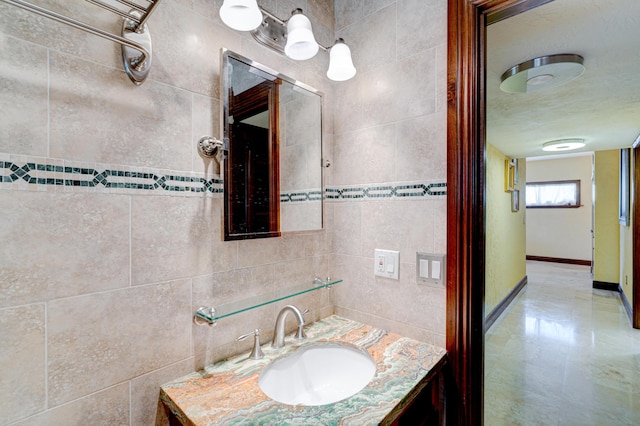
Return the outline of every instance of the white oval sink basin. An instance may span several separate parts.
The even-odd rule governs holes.
[[[312,406],[330,404],[347,398],[355,394],[365,387],[372,379],[376,370],[376,364],[370,355],[364,350],[356,346],[341,342],[323,342],[302,347],[291,353],[277,358],[264,368],[259,377],[259,386],[265,394],[274,400],[286,404]]]

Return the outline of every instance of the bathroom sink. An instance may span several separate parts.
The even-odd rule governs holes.
[[[370,382],[376,372],[376,364],[370,355],[364,350],[354,345],[341,342],[324,342],[303,346],[291,353],[277,358],[265,367],[259,377],[259,386],[265,394],[274,400],[286,404],[312,406],[330,404],[347,398],[357,393]]]

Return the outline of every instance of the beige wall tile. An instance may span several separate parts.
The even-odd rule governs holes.
[[[211,136],[221,140],[223,139],[221,128],[221,102],[217,99],[194,94],[192,100],[193,121],[192,128],[191,147],[193,164],[192,170],[206,172],[209,178],[221,178],[222,174],[222,163],[212,158],[206,158],[199,155],[197,148],[198,141],[205,136]]]
[[[159,398],[159,390],[161,385],[177,378],[181,377],[194,371],[194,358],[188,359],[135,378],[131,382],[131,426],[162,425],[160,424],[169,425],[168,420]]]
[[[340,220],[335,220],[331,229],[333,245],[333,253],[358,256],[362,255],[362,211],[363,203],[355,202],[347,202],[343,203],[331,203],[333,215]]]
[[[37,415],[15,424],[15,426],[39,426],[43,425],[52,426],[85,425],[99,426],[130,425],[129,399],[130,387],[128,381],[79,399]]]
[[[405,252],[427,245],[432,237],[435,247],[446,248],[446,200],[438,201],[435,207],[406,201],[374,209],[357,202],[328,203],[325,208],[326,231],[298,232],[275,239],[232,242],[222,242],[222,202],[221,198],[158,196],[132,191],[130,196],[98,193],[29,192],[25,191],[0,191],[1,235],[0,258],[9,260],[9,268],[0,270],[0,283],[10,291],[0,293],[0,307],[49,300],[47,352],[49,410],[28,419],[25,424],[79,424],[89,413],[91,424],[130,424],[149,424],[157,414],[157,384],[187,372],[194,361],[195,369],[251,347],[251,338],[237,343],[234,338],[257,327],[263,329],[263,343],[271,339],[277,311],[287,302],[310,308],[309,321],[334,312],[334,299],[343,314],[385,326],[420,340],[443,342],[441,294],[433,289],[421,289],[405,276],[413,261]],[[444,121],[430,114],[446,108],[446,32],[419,28],[420,41],[438,45],[415,48],[399,37],[398,24],[421,25],[401,15],[403,5],[390,0],[352,1],[308,0],[264,0],[260,4],[285,19],[293,7],[302,7],[312,18],[320,43],[332,44],[334,25],[351,48],[358,75],[346,83],[332,83],[325,78],[328,56],[322,51],[310,62],[295,62],[257,44],[250,35],[229,30],[220,21],[217,11],[223,0],[175,0],[161,4],[149,22],[154,45],[154,63],[147,82],[135,88],[122,71],[119,46],[0,2],[0,33],[13,37],[11,46],[36,55],[30,71],[9,88],[13,102],[31,121],[1,128],[40,134],[47,124],[43,113],[50,109],[50,152],[38,137],[29,135],[27,145],[7,145],[8,154],[49,156],[82,164],[113,164],[119,171],[131,166],[207,173],[211,177],[218,176],[217,166],[202,160],[195,152],[196,141],[207,133],[219,137],[219,51],[224,46],[319,89],[324,95],[323,143],[334,166],[324,170],[325,181],[338,185],[395,182],[399,179],[427,179],[420,167],[431,164],[418,146],[427,134],[436,138]],[[324,269],[326,274],[346,278],[341,285],[221,320],[216,327],[196,327],[190,320],[197,306],[235,300],[305,279]],[[401,280],[395,287],[373,277],[371,248],[379,243],[402,246]],[[118,32],[120,20],[92,5],[61,0],[47,0],[48,6]],[[15,71],[15,66],[6,55],[0,55],[0,78]],[[47,60],[45,49],[50,49],[50,87],[46,87]],[[41,85],[51,93],[50,100],[37,99]],[[411,304],[400,318],[393,303]],[[393,85],[393,93],[376,87],[383,79]],[[411,140],[406,147],[396,147],[399,134]],[[379,240],[368,226],[380,226],[385,230]],[[383,214],[407,224],[389,226]],[[427,171],[439,180],[434,164]],[[20,357],[20,351],[10,351],[9,357]],[[420,311],[426,305],[433,313]]]
[[[350,185],[366,183],[379,183],[395,181],[396,147],[396,128],[394,124],[384,126],[370,128],[350,133],[336,135],[334,152],[335,158],[332,165],[333,183],[339,185]]]
[[[307,0],[307,6],[310,16],[314,18],[314,22],[318,22],[325,26],[331,30],[331,34],[333,35],[334,25],[334,0]]]
[[[246,240],[238,242],[238,267],[241,268],[298,259],[314,254],[313,249],[312,241],[305,235],[301,234],[292,233],[290,234],[284,234],[279,238],[271,238],[254,240],[252,241]]]
[[[371,14],[344,28],[337,30],[337,36],[349,41],[348,44],[352,52],[353,61],[357,68],[359,74],[363,74],[396,59],[396,8],[394,4]]]
[[[446,181],[446,6],[443,1],[425,3],[415,0],[378,0],[367,2],[335,1],[337,34],[353,41],[350,45],[359,74],[335,94],[334,117],[334,167],[329,171],[331,186],[397,186],[400,182]],[[446,249],[446,198],[406,198],[330,201],[331,235],[334,254],[330,272],[345,279],[345,286],[337,286],[335,295],[336,313],[356,316],[372,324],[388,327],[399,333],[422,340],[444,344],[445,289],[417,285],[415,281],[415,252],[420,251],[445,253]],[[396,281],[373,276],[373,253],[376,248],[400,250],[400,279]]]
[[[2,421],[8,423],[28,416],[43,410],[46,406],[45,331],[45,304],[37,304],[5,309],[0,309],[0,366],[1,375],[0,384],[0,413],[2,413]]]
[[[221,216],[221,200],[207,197],[133,197],[132,202],[132,242],[132,280],[134,285],[157,282],[166,280],[206,274],[216,271],[232,269],[235,265],[236,247],[234,242],[222,243]]]
[[[402,121],[397,124],[397,181],[423,180],[442,180],[446,175],[447,160],[446,143],[446,112],[442,112],[421,116]]]
[[[434,200],[434,211],[435,215],[434,224],[434,251],[437,253],[447,253],[447,229],[446,225],[447,221],[447,202],[446,197],[442,197],[442,199]]]
[[[181,0],[181,4],[188,7],[192,6],[195,13],[199,15],[207,18],[212,20],[212,26],[217,26],[224,25],[222,21],[219,16],[219,10],[222,5],[224,0]]]
[[[197,12],[190,10],[192,6],[186,7],[168,2],[163,2],[150,19],[150,25],[155,24],[153,36],[154,48],[153,78],[175,87],[186,89],[195,93],[219,99],[220,95],[220,46],[233,50],[239,50],[242,34],[218,23],[219,18],[212,20],[202,16],[203,7],[199,7]],[[209,5],[210,15],[217,9]]]
[[[338,30],[357,22],[363,17],[363,6],[364,0],[334,0],[335,16],[335,28]]]
[[[430,331],[419,328],[412,325],[391,320],[387,318],[372,315],[368,313],[340,307],[336,308],[336,314],[383,329],[407,337],[431,344],[436,344],[434,334]],[[445,345],[441,345],[443,348]]]
[[[447,63],[448,47],[446,42],[444,42],[436,47],[436,74],[437,78],[436,85],[436,111],[440,112],[446,110],[447,106],[447,79],[445,78],[448,64]]]
[[[357,67],[357,75],[352,79],[340,84],[340,89],[335,92],[334,115],[334,127],[335,137],[344,133],[352,132],[363,127],[364,119],[362,104],[363,104],[363,94],[360,88],[361,84],[365,84],[365,78]],[[337,159],[334,151],[334,160]]]
[[[150,81],[132,91],[132,83],[121,75],[122,71],[107,68],[52,52],[51,57],[51,156],[72,160],[144,166],[182,170],[191,170],[191,95],[185,91]]]
[[[363,12],[364,16],[372,14],[380,10],[397,2],[396,0],[368,0],[363,2]]]
[[[376,68],[362,77],[366,79],[361,83],[363,115],[363,126],[369,127],[408,119],[435,112],[436,92],[436,81],[435,74],[436,66],[435,57],[436,49],[425,50],[396,62],[392,62]]]
[[[446,41],[447,31],[447,4],[446,0],[397,0],[397,35],[398,39],[397,50],[398,58],[403,58],[408,56],[412,56],[419,51],[432,48]]]
[[[0,57],[5,58],[0,63],[0,73],[3,77],[0,87],[0,142],[0,152],[44,156],[48,154],[48,113],[47,109],[48,57],[45,49],[27,42],[0,34]]]
[[[129,216],[129,201],[127,196],[114,195],[107,197],[96,194],[69,194],[42,192],[0,191],[0,238],[4,241],[0,246],[0,257],[3,261],[0,277],[3,290],[0,294],[0,306],[9,306],[129,286],[128,220]]]
[[[91,35],[66,25],[4,3],[0,7],[0,28],[2,32],[39,45],[49,47],[56,51],[72,55],[113,68],[121,69],[120,46],[112,42],[97,36]],[[118,35],[121,30],[122,21],[119,17],[101,8],[81,2],[62,0],[51,0],[35,3],[64,16],[70,17]],[[122,78],[128,79],[123,73]]]
[[[128,379],[190,357],[191,299],[191,280],[182,280],[162,284],[139,287],[53,301],[48,305],[48,352],[49,406],[53,407]]]
[[[368,201],[363,203],[362,216],[362,256],[373,258],[375,248],[381,249],[400,250],[400,262],[415,262],[415,251],[432,252],[434,248],[434,220],[424,220],[424,218],[434,218],[433,200],[396,199],[388,201]]]
[[[274,280],[279,283],[279,288],[285,288],[305,284],[311,285],[316,277],[325,278],[328,276],[328,256],[315,256],[279,263],[274,266]]]

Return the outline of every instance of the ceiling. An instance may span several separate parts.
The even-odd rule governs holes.
[[[521,158],[547,155],[541,145],[550,140],[566,138],[584,138],[586,146],[578,151],[595,151],[629,147],[640,134],[640,0],[555,0],[550,3],[493,24],[487,28],[487,141],[509,156]],[[513,66],[536,57],[561,53],[574,53],[583,56],[585,71],[579,78],[558,87],[531,93],[504,93],[499,88],[501,74]]]

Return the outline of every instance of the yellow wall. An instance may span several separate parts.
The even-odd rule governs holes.
[[[507,157],[492,145],[488,143],[487,152],[486,216],[486,275],[485,298],[485,318],[497,306],[526,275],[526,236],[524,198],[524,185],[526,173],[526,163],[523,158],[519,160],[519,168],[520,210],[516,213],[511,211],[511,194],[504,191],[504,161]]]
[[[620,256],[622,261],[620,267],[620,284],[627,299],[630,303],[633,303],[633,262],[632,239],[632,227],[633,215],[629,215],[631,216],[630,226],[626,227],[620,224]],[[640,200],[632,200],[632,203],[636,202],[640,202]],[[632,158],[631,164],[633,164],[633,160]],[[631,176],[633,176],[633,172],[632,170]]]
[[[593,280],[611,283],[620,283],[620,226],[618,220],[618,196],[619,174],[619,150],[609,150],[596,152],[594,164],[595,168],[595,194],[594,229],[595,243],[593,271],[594,275]]]
[[[532,182],[566,180],[581,180],[581,208],[540,208],[527,210],[527,226],[526,255],[590,261],[592,257],[592,238],[591,234],[592,224],[592,185],[591,181],[592,171],[592,155],[583,155],[572,157],[527,161],[526,182]]]

